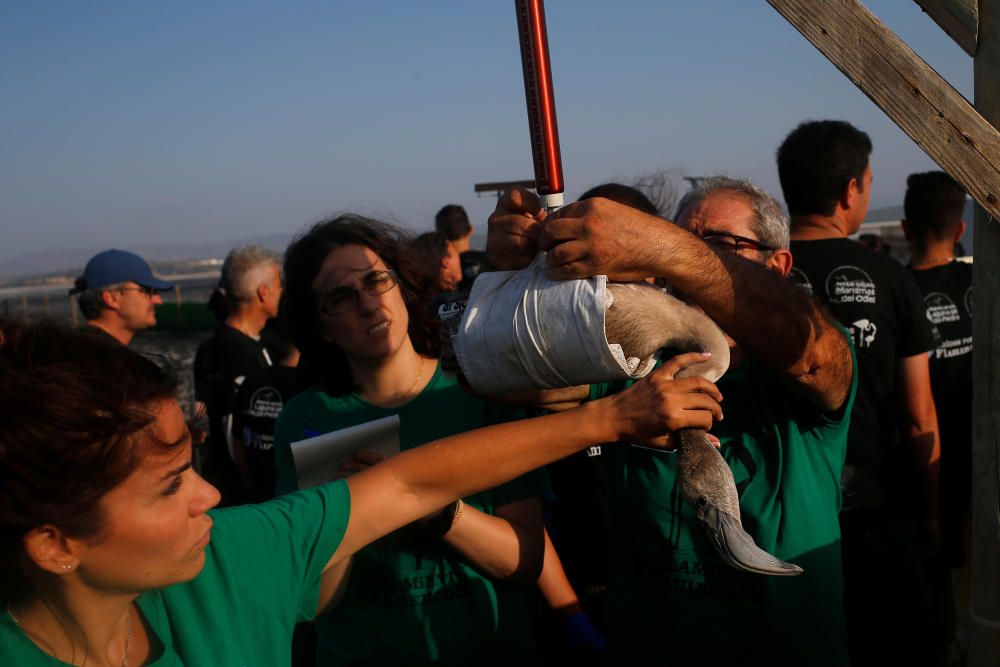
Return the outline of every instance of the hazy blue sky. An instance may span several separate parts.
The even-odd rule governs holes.
[[[459,202],[482,224],[495,201],[473,194],[474,182],[532,178],[513,2],[508,0],[324,2],[0,1],[0,260],[39,250],[226,239],[293,230],[334,211],[355,210],[426,230],[440,205]],[[869,132],[875,142],[873,207],[900,204],[906,173],[937,167],[764,0],[634,1],[547,0],[546,9],[568,198],[606,179],[628,180],[646,171],[669,167],[693,175],[720,173],[749,177],[780,197],[773,155],[783,136],[802,119],[841,118]],[[867,5],[964,95],[972,95],[972,61],[910,0],[869,0]]]

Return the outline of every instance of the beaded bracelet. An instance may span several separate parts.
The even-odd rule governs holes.
[[[459,498],[456,502],[454,511],[449,528],[450,531],[455,526],[462,514],[465,503]]]

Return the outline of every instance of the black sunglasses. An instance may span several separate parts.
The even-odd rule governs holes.
[[[715,247],[736,253],[745,249],[751,249],[763,252],[776,250],[775,249],[754,239],[724,232],[711,232],[700,238],[706,243]]]
[[[124,292],[133,291],[142,293],[151,298],[160,293],[158,289],[146,286],[139,286],[135,287],[118,287],[113,291]]]

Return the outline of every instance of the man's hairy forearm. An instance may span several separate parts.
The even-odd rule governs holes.
[[[653,273],[666,279],[706,312],[721,328],[750,353],[783,374],[815,403],[827,410],[840,407],[848,394],[853,370],[847,341],[816,302],[804,291],[778,274],[735,254],[718,252],[688,232],[675,228],[664,232],[668,242],[660,244],[659,260]]]

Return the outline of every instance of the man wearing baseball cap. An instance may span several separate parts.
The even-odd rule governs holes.
[[[70,294],[78,294],[79,306],[88,326],[113,338],[127,346],[138,331],[156,325],[155,306],[163,302],[160,292],[174,288],[174,284],[155,277],[146,261],[136,254],[116,249],[111,249],[99,253],[89,260],[82,275],[76,279],[75,285]]]

